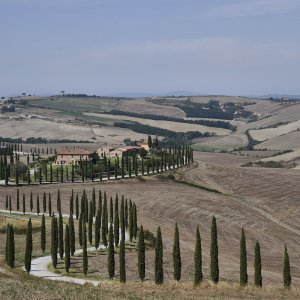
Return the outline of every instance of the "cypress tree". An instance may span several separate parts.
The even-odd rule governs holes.
[[[112,279],[115,275],[115,266],[114,249],[114,241],[113,228],[112,223],[110,223],[109,236],[108,253],[108,270],[109,278]]]
[[[113,201],[111,196],[110,198],[110,217],[109,222],[113,224],[114,219],[113,212]]]
[[[246,244],[246,240],[245,235],[243,227],[242,229],[240,243],[240,285],[243,286],[247,285],[248,281],[247,266],[247,255]]]
[[[133,203],[132,212],[133,210],[132,214],[133,222],[133,235],[136,240],[137,234],[137,228],[138,230],[137,221],[137,216],[136,205],[137,204]]]
[[[173,252],[173,257],[174,275],[174,279],[177,281],[179,281],[181,277],[181,260],[180,247],[179,236],[179,232],[178,227],[176,222],[175,227],[174,237]]]
[[[5,256],[5,260],[7,264],[8,266],[9,264],[9,258],[10,248],[9,250],[10,244],[10,224],[7,224],[6,229],[6,241]]]
[[[141,225],[139,230],[138,249],[138,269],[139,277],[141,281],[144,281],[145,277],[145,248],[144,235],[143,226]]]
[[[125,254],[125,241],[122,239],[120,243],[119,259],[120,267],[120,282],[125,283],[126,281],[126,271]]]
[[[43,196],[43,213],[46,213],[47,206],[46,203],[47,202],[46,199],[46,194],[44,191]]]
[[[46,244],[46,233],[45,218],[44,214],[42,215],[41,230],[41,249],[44,255]]]
[[[40,205],[39,196],[37,195],[36,201],[37,211],[38,216],[40,213]]]
[[[262,285],[262,276],[261,272],[262,268],[261,261],[260,246],[258,241],[256,241],[255,252],[254,270],[255,271],[254,278],[254,282],[257,287],[261,287]]]
[[[33,207],[33,195],[31,190],[30,197],[30,210],[32,213]]]
[[[125,242],[125,223],[124,206],[124,196],[122,196],[121,204],[120,219],[121,236],[121,240],[124,240]]]
[[[157,235],[155,249],[155,284],[162,284],[164,280],[163,267],[163,247],[161,231],[160,227],[158,227],[157,231]]]
[[[11,214],[12,209],[12,205],[11,196],[9,196],[9,210]]]
[[[48,197],[48,207],[49,217],[51,217],[52,213],[52,206],[51,195],[49,192]]]
[[[70,211],[70,214],[73,214],[74,206],[74,195],[73,190],[72,188],[72,193],[70,197],[70,209],[69,207]]]
[[[194,260],[195,268],[194,283],[195,285],[199,285],[202,281],[203,280],[202,265],[202,254],[201,241],[199,229],[199,226],[197,226],[196,233],[196,240],[195,245]]]
[[[61,212],[59,215],[58,228],[58,238],[59,252],[60,258],[63,259],[64,251],[64,246],[63,229],[63,220]]]
[[[76,195],[76,202],[75,206],[76,210],[76,220],[78,220],[79,216],[79,203],[78,192]]]
[[[119,221],[119,215],[118,200],[118,196],[116,196],[115,203],[115,208],[114,225],[114,238],[115,246],[118,247],[119,243],[119,234],[120,230]]]
[[[58,234],[57,229],[58,225],[57,224],[57,220],[54,214],[53,213],[51,220],[51,254],[53,267],[56,268],[57,264],[57,260],[58,244]]]
[[[292,279],[291,277],[290,270],[290,266],[289,257],[286,245],[285,244],[284,257],[283,275],[283,283],[285,288],[290,288]]]
[[[92,245],[93,229],[93,203],[91,200],[89,204],[90,208],[89,210],[88,227],[88,237],[90,245]]]
[[[31,269],[32,248],[32,228],[31,217],[28,222],[26,236],[26,242],[25,255],[24,259],[25,269],[27,271],[28,275]]]
[[[14,268],[15,264],[15,246],[14,233],[14,229],[12,224],[10,227],[10,262],[9,266],[12,268]]]
[[[69,273],[70,263],[70,234],[69,227],[70,226],[66,225],[65,230],[65,269],[67,273]]]
[[[83,222],[83,230],[82,234],[83,250],[83,271],[86,277],[87,274],[88,268],[88,263],[87,246],[87,239],[86,228],[86,224],[87,223]]]
[[[133,216],[133,210],[132,206],[130,206],[129,211],[129,234],[130,242],[132,242],[133,236],[133,221],[134,223]]]
[[[74,255],[75,251],[75,230],[73,217],[72,213],[69,217],[69,236],[70,252],[72,256]]]
[[[8,195],[6,195],[5,209],[8,210],[8,205],[9,207],[8,202]]]
[[[61,202],[60,191],[58,188],[57,197],[57,210],[60,215],[61,213]]]
[[[84,217],[82,212],[79,217],[78,230],[78,237],[80,246],[82,247],[83,243],[83,239],[82,235],[83,229]]]
[[[92,212],[94,218],[96,215],[96,199],[95,188],[93,188],[92,195]]]
[[[19,189],[17,189],[17,201],[16,208],[18,212],[20,207],[19,198]]]
[[[102,221],[101,232],[102,242],[105,247],[107,247],[107,238],[106,234],[107,234],[106,228],[107,224],[106,217],[107,219],[107,213],[105,213],[105,203],[106,203],[104,200],[103,212]]]
[[[128,227],[128,206],[127,197],[125,200],[125,210],[124,214],[125,220],[125,226],[127,230]]]
[[[26,208],[25,195],[23,192],[23,213],[25,216]]]
[[[100,230],[101,226],[100,215],[100,211],[98,208],[95,220],[95,248],[98,249],[100,241]]]
[[[210,255],[211,261],[210,265],[211,271],[211,279],[214,283],[218,283],[219,281],[219,272],[218,253],[218,247],[217,232],[217,228],[216,219],[213,215],[212,221],[211,232],[211,244]]]

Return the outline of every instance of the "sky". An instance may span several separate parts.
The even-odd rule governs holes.
[[[300,0],[125,0],[0,0],[0,96],[19,94],[24,92],[32,94],[58,93],[63,90],[69,93],[83,93],[101,95],[124,93],[165,93],[175,91],[188,91],[209,94],[244,95],[281,94],[300,94]]]

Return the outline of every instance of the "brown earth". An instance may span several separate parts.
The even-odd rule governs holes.
[[[64,212],[68,212],[68,201],[72,188],[76,192],[81,192],[84,187],[90,195],[92,188],[106,190],[108,195],[123,194],[137,203],[139,224],[154,232],[159,225],[162,229],[164,247],[165,277],[167,281],[172,279],[172,250],[174,225],[177,220],[180,229],[182,261],[183,268],[182,281],[193,280],[193,260],[194,240],[196,225],[200,226],[202,241],[204,271],[205,279],[209,278],[209,255],[211,218],[215,214],[218,224],[220,265],[220,274],[222,279],[238,282],[239,278],[239,243],[241,227],[245,227],[248,251],[249,282],[253,282],[253,256],[255,241],[259,240],[261,245],[263,272],[263,283],[268,284],[282,284],[283,250],[285,242],[289,250],[293,280],[294,285],[300,284],[299,272],[300,268],[298,262],[300,227],[299,215],[300,207],[298,200],[300,175],[299,171],[247,168],[241,168],[239,165],[255,158],[243,157],[227,154],[195,153],[195,163],[191,166],[183,168],[176,175],[190,181],[219,189],[224,192],[224,195],[205,191],[202,189],[164,179],[154,178],[127,180],[97,184],[88,183],[80,184],[58,184],[19,188],[20,192],[28,194],[31,189],[34,193],[51,192],[54,200],[58,187],[62,195],[62,204]],[[132,278],[137,278],[136,269],[136,258],[135,254],[129,254],[127,263],[131,266],[128,275]],[[147,280],[153,279],[153,251],[149,250],[147,254]],[[6,193],[11,194],[15,200],[15,189],[0,187],[1,207],[3,207]],[[103,262],[97,261],[102,266]]]

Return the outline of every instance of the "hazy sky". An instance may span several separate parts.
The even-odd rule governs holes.
[[[215,94],[254,94],[279,93],[300,94],[300,0],[52,0],[0,0],[0,96],[24,92],[36,94],[59,92],[63,90],[71,93],[108,94],[123,92],[148,92],[191,91]]]

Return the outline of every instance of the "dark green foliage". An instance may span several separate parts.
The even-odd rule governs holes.
[[[39,216],[40,212],[40,204],[39,197],[38,194],[36,200],[37,213]]]
[[[247,285],[248,281],[247,266],[247,255],[246,244],[246,240],[245,235],[243,227],[242,229],[240,243],[240,285],[243,286]]]
[[[161,231],[160,227],[158,227],[157,232],[156,244],[155,249],[155,283],[158,284],[163,284],[164,280],[163,267],[163,247]]]
[[[83,222],[82,233],[83,252],[83,271],[86,277],[88,269],[88,263],[87,246],[87,237],[86,228],[86,224],[87,223]]]
[[[88,227],[88,238],[90,245],[92,245],[93,231],[93,203],[91,200],[89,204],[90,209],[89,210]]]
[[[72,213],[69,217],[69,235],[70,251],[71,255],[73,256],[75,252],[75,230],[73,217]]]
[[[79,217],[78,230],[78,237],[80,246],[82,247],[83,243],[83,238],[82,234],[83,230],[84,217],[82,212]]]
[[[114,219],[114,238],[115,246],[118,247],[119,243],[119,234],[120,230],[119,221],[119,211],[118,200],[118,196],[116,196],[115,203],[115,209],[114,214],[115,212]]]
[[[19,211],[20,205],[20,201],[19,197],[20,199],[19,193],[19,189],[17,189],[17,202],[16,207],[17,211]]]
[[[57,220],[53,213],[51,220],[51,254],[53,267],[56,268],[57,264],[57,260],[58,244],[58,229]]]
[[[144,233],[143,226],[141,225],[139,230],[138,249],[138,271],[139,277],[141,281],[144,281],[145,277],[145,248]]]
[[[72,193],[70,197],[70,209],[69,207],[70,211],[70,214],[73,214],[74,208],[74,193],[72,188]]]
[[[12,205],[11,196],[9,196],[9,210],[11,214],[12,209]]]
[[[61,213],[61,203],[60,190],[58,190],[57,195],[57,210],[60,215]]]
[[[96,215],[96,199],[95,188],[93,188],[92,195],[92,212],[94,218]]]
[[[98,208],[95,220],[95,248],[97,249],[99,247],[100,239],[101,220],[100,214],[100,210]]]
[[[49,217],[51,217],[52,213],[52,206],[51,195],[49,192],[48,197],[48,207]]]
[[[107,235],[106,228],[107,220],[106,222],[107,214],[105,212],[105,201],[104,204],[104,208],[103,212],[102,221],[101,232],[102,242],[105,247],[107,247]]]
[[[79,216],[79,203],[78,192],[76,195],[76,200],[75,207],[76,213],[75,211],[76,215],[76,220],[78,220]]]
[[[256,241],[255,250],[254,270],[254,282],[257,287],[261,287],[262,285],[262,276],[261,272],[262,268],[261,261],[260,246],[258,241]]]
[[[181,277],[181,260],[180,247],[179,236],[179,232],[178,227],[176,222],[175,227],[174,237],[173,252],[173,257],[174,275],[174,279],[177,281],[179,281]]]
[[[31,269],[32,250],[32,228],[31,217],[28,222],[27,228],[26,239],[25,251],[25,255],[24,259],[25,269],[27,271],[28,275]]]
[[[14,234],[14,230],[12,225],[8,224],[7,227],[6,246],[6,262],[9,267],[14,268],[15,262],[15,247]]]
[[[70,232],[69,227],[70,226],[66,225],[65,230],[65,269],[67,273],[69,272],[70,264]]]
[[[41,230],[41,249],[43,253],[45,252],[46,244],[46,233],[45,218],[44,214],[42,215]]]
[[[113,228],[112,223],[110,223],[109,234],[108,255],[108,270],[109,278],[112,279],[115,275],[115,265],[114,248],[114,239]]]
[[[110,198],[110,217],[109,222],[113,224],[114,219],[113,212],[113,201],[111,196]]]
[[[119,259],[120,267],[120,282],[125,283],[126,281],[126,270],[125,253],[125,243],[123,239],[122,239],[120,243]]]
[[[58,230],[58,240],[59,254],[61,259],[63,259],[64,251],[64,245],[63,228],[63,220],[61,212],[59,215]]]
[[[128,206],[127,197],[125,200],[125,210],[124,214],[125,220],[125,226],[127,230],[128,227]]]
[[[134,223],[133,216],[133,209],[131,204],[129,207],[129,234],[130,242],[132,242],[133,236],[133,221]]]
[[[285,244],[284,257],[283,275],[283,283],[285,288],[290,288],[292,279],[291,277],[290,270],[290,266],[289,257],[286,245]]]
[[[8,195],[6,195],[5,209],[8,210]]]
[[[46,201],[47,203],[46,198],[46,194],[44,191],[43,196],[43,213],[46,213],[47,205],[47,204]]]
[[[194,283],[195,285],[199,285],[202,281],[203,280],[202,265],[202,256],[201,239],[199,229],[199,228],[197,225],[196,234],[195,250],[194,257],[195,270]]]
[[[125,242],[125,223],[124,206],[124,196],[122,196],[121,205],[120,216],[120,220],[121,236],[121,240],[124,240]]]
[[[211,232],[211,243],[210,256],[211,260],[210,267],[211,275],[211,279],[214,283],[218,283],[219,281],[219,271],[218,252],[218,247],[217,232],[217,228],[216,219],[213,215],[212,221]]]
[[[133,226],[132,231],[133,236],[136,240],[138,227],[137,224],[137,214],[136,205],[137,204],[133,203],[132,210],[132,216],[133,220],[132,221]]]

